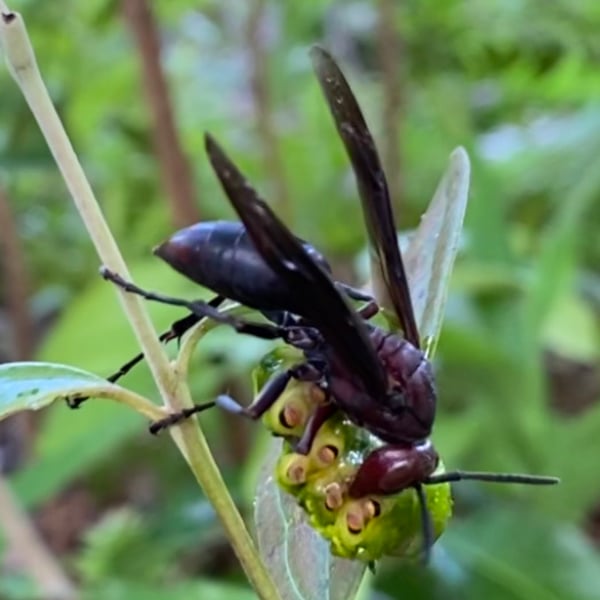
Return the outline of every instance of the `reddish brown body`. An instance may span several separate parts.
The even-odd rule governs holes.
[[[372,398],[365,390],[361,382],[335,355],[329,347],[324,350],[330,367],[328,380],[331,399],[357,425],[365,428],[386,442],[393,444],[412,444],[424,440],[430,435],[435,416],[436,396],[431,365],[422,351],[416,348],[402,337],[385,331],[379,327],[369,326],[370,338],[389,378],[388,394],[380,398]]]
[[[359,498],[371,495],[384,495],[393,494],[421,483],[436,470],[439,460],[438,455],[430,440],[428,439],[419,444],[402,446],[384,446],[370,453],[357,472],[349,488],[350,497]]]

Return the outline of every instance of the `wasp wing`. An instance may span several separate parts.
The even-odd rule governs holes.
[[[351,373],[356,373],[367,391],[375,398],[383,397],[387,390],[385,373],[371,342],[365,323],[338,291],[329,275],[312,259],[297,239],[278,218],[247,181],[211,136],[206,135],[205,140],[206,149],[212,165],[229,199],[245,226],[256,248],[264,260],[293,290],[294,306],[289,306],[290,310],[308,319],[332,347]]]
[[[407,277],[399,249],[387,182],[375,144],[356,99],[345,77],[332,57],[320,47],[312,47],[311,52],[314,69],[336,125],[352,164],[358,186],[365,221],[372,253],[375,253],[376,263],[387,292],[407,340],[415,346],[419,347],[419,336],[411,301]]]

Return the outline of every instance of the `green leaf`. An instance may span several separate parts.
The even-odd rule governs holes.
[[[72,366],[41,362],[19,362],[0,365],[0,420],[22,410],[38,410],[51,404],[56,400],[86,398],[110,398],[128,405],[151,418],[159,418],[163,416],[160,409],[144,398],[117,385],[110,383],[105,379]]]
[[[254,516],[259,547],[283,600],[294,600],[327,598],[331,600],[353,598],[360,585],[365,569],[364,563],[338,558],[331,555],[329,549],[329,542],[322,537],[307,523],[304,512],[292,496],[283,491],[274,481],[274,469],[281,451],[281,440],[275,440],[264,464],[259,479],[261,483],[257,492]]]
[[[39,362],[23,362],[19,363],[7,363],[0,366],[0,420],[18,412],[25,410],[38,410],[47,406],[57,400],[75,396],[93,396],[101,392],[106,392],[107,387],[112,387],[106,380],[75,367]]]
[[[111,448],[110,440],[122,438],[123,434],[139,428],[139,420],[133,419],[131,414],[121,415],[110,406],[92,403],[83,410],[71,414],[72,420],[66,435],[64,424],[68,411],[57,413],[61,435],[56,436],[40,452],[41,458],[16,474],[13,480],[18,495],[25,504],[30,506],[46,498],[57,490],[75,474],[81,472],[85,466]],[[157,419],[163,416],[162,410],[141,396],[95,375],[74,367],[44,362],[20,362],[0,365],[0,420],[22,410],[38,410],[48,406],[57,400],[69,398],[108,398],[127,405],[150,419]],[[106,433],[101,436],[89,434],[100,429],[106,424]],[[89,427],[80,428],[82,423],[88,423]]]
[[[57,405],[51,408],[48,415],[52,432],[62,431],[62,437],[57,433],[47,434],[37,440],[36,447],[37,459],[15,474],[11,479],[16,493],[26,507],[33,508],[63,490],[76,478],[87,474],[99,462],[113,456],[126,440],[144,428],[138,416],[112,403],[100,402],[92,402],[76,412],[61,406]]]
[[[137,581],[113,579],[105,581],[100,585],[84,591],[82,596],[83,600],[120,600],[124,599],[131,600],[163,600],[167,598],[171,600],[187,600],[194,598],[205,600],[252,600],[256,598],[255,594],[248,589],[225,583],[207,580],[203,580],[176,582],[159,586]]]
[[[440,334],[453,265],[457,254],[468,198],[470,171],[469,159],[464,149],[458,148],[451,155],[449,165],[440,183],[415,235],[412,239],[406,253],[406,266],[415,316],[418,325],[423,347],[430,358],[433,354]]]
[[[518,509],[514,506],[502,507],[494,504],[463,523],[457,523],[444,538],[443,544],[461,567],[461,589],[449,588],[446,597],[466,597],[509,600],[528,600],[532,598],[543,600],[591,600],[597,598],[600,587],[600,561],[592,546],[575,528],[557,524],[538,511]]]

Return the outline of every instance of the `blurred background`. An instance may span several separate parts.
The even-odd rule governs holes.
[[[203,155],[203,132],[215,135],[292,229],[327,254],[339,279],[358,284],[365,280],[365,235],[353,177],[310,65],[308,48],[317,41],[336,55],[367,114],[386,166],[400,229],[408,231],[419,223],[453,148],[463,144],[472,159],[472,186],[461,252],[456,266],[437,358],[439,409],[433,438],[448,468],[533,472],[560,476],[563,484],[553,489],[511,489],[467,483],[455,485],[456,516],[436,547],[432,568],[426,572],[383,560],[366,598],[600,599],[600,150],[600,4],[596,1],[392,0],[326,1],[104,0],[41,2],[15,0],[10,7],[24,14],[45,80],[137,283],[192,298],[203,294],[151,255],[151,248],[178,228],[195,221],[234,217]],[[123,407],[99,401],[72,412],[60,403],[40,414],[22,414],[0,425],[0,464],[20,506],[37,529],[50,566],[97,598],[253,598],[218,523],[168,436],[149,437],[144,420]],[[0,71],[0,361],[41,360],[67,363],[107,376],[138,351],[113,290],[97,276],[98,259],[29,109],[5,69]],[[250,402],[250,372],[270,346],[220,329],[206,338],[196,352],[191,383],[195,400],[203,401],[226,389],[244,402]],[[238,507],[251,516],[257,470],[263,460],[267,436],[260,426],[213,411],[201,419]],[[32,598],[35,574],[23,569],[18,547],[0,530],[0,598]],[[122,383],[157,400],[149,373],[142,364]],[[151,306],[157,328],[164,329],[182,313],[174,309]]]

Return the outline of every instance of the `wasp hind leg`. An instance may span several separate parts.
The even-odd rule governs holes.
[[[219,323],[226,324],[234,328],[237,332],[246,334],[263,339],[283,339],[287,341],[287,337],[293,334],[292,329],[264,323],[251,322],[219,311],[216,307],[207,302],[201,300],[191,301],[164,295],[143,289],[103,266],[100,270],[102,277],[118,286],[126,292],[138,295],[147,300],[188,309],[194,315],[199,318],[209,318]]]

